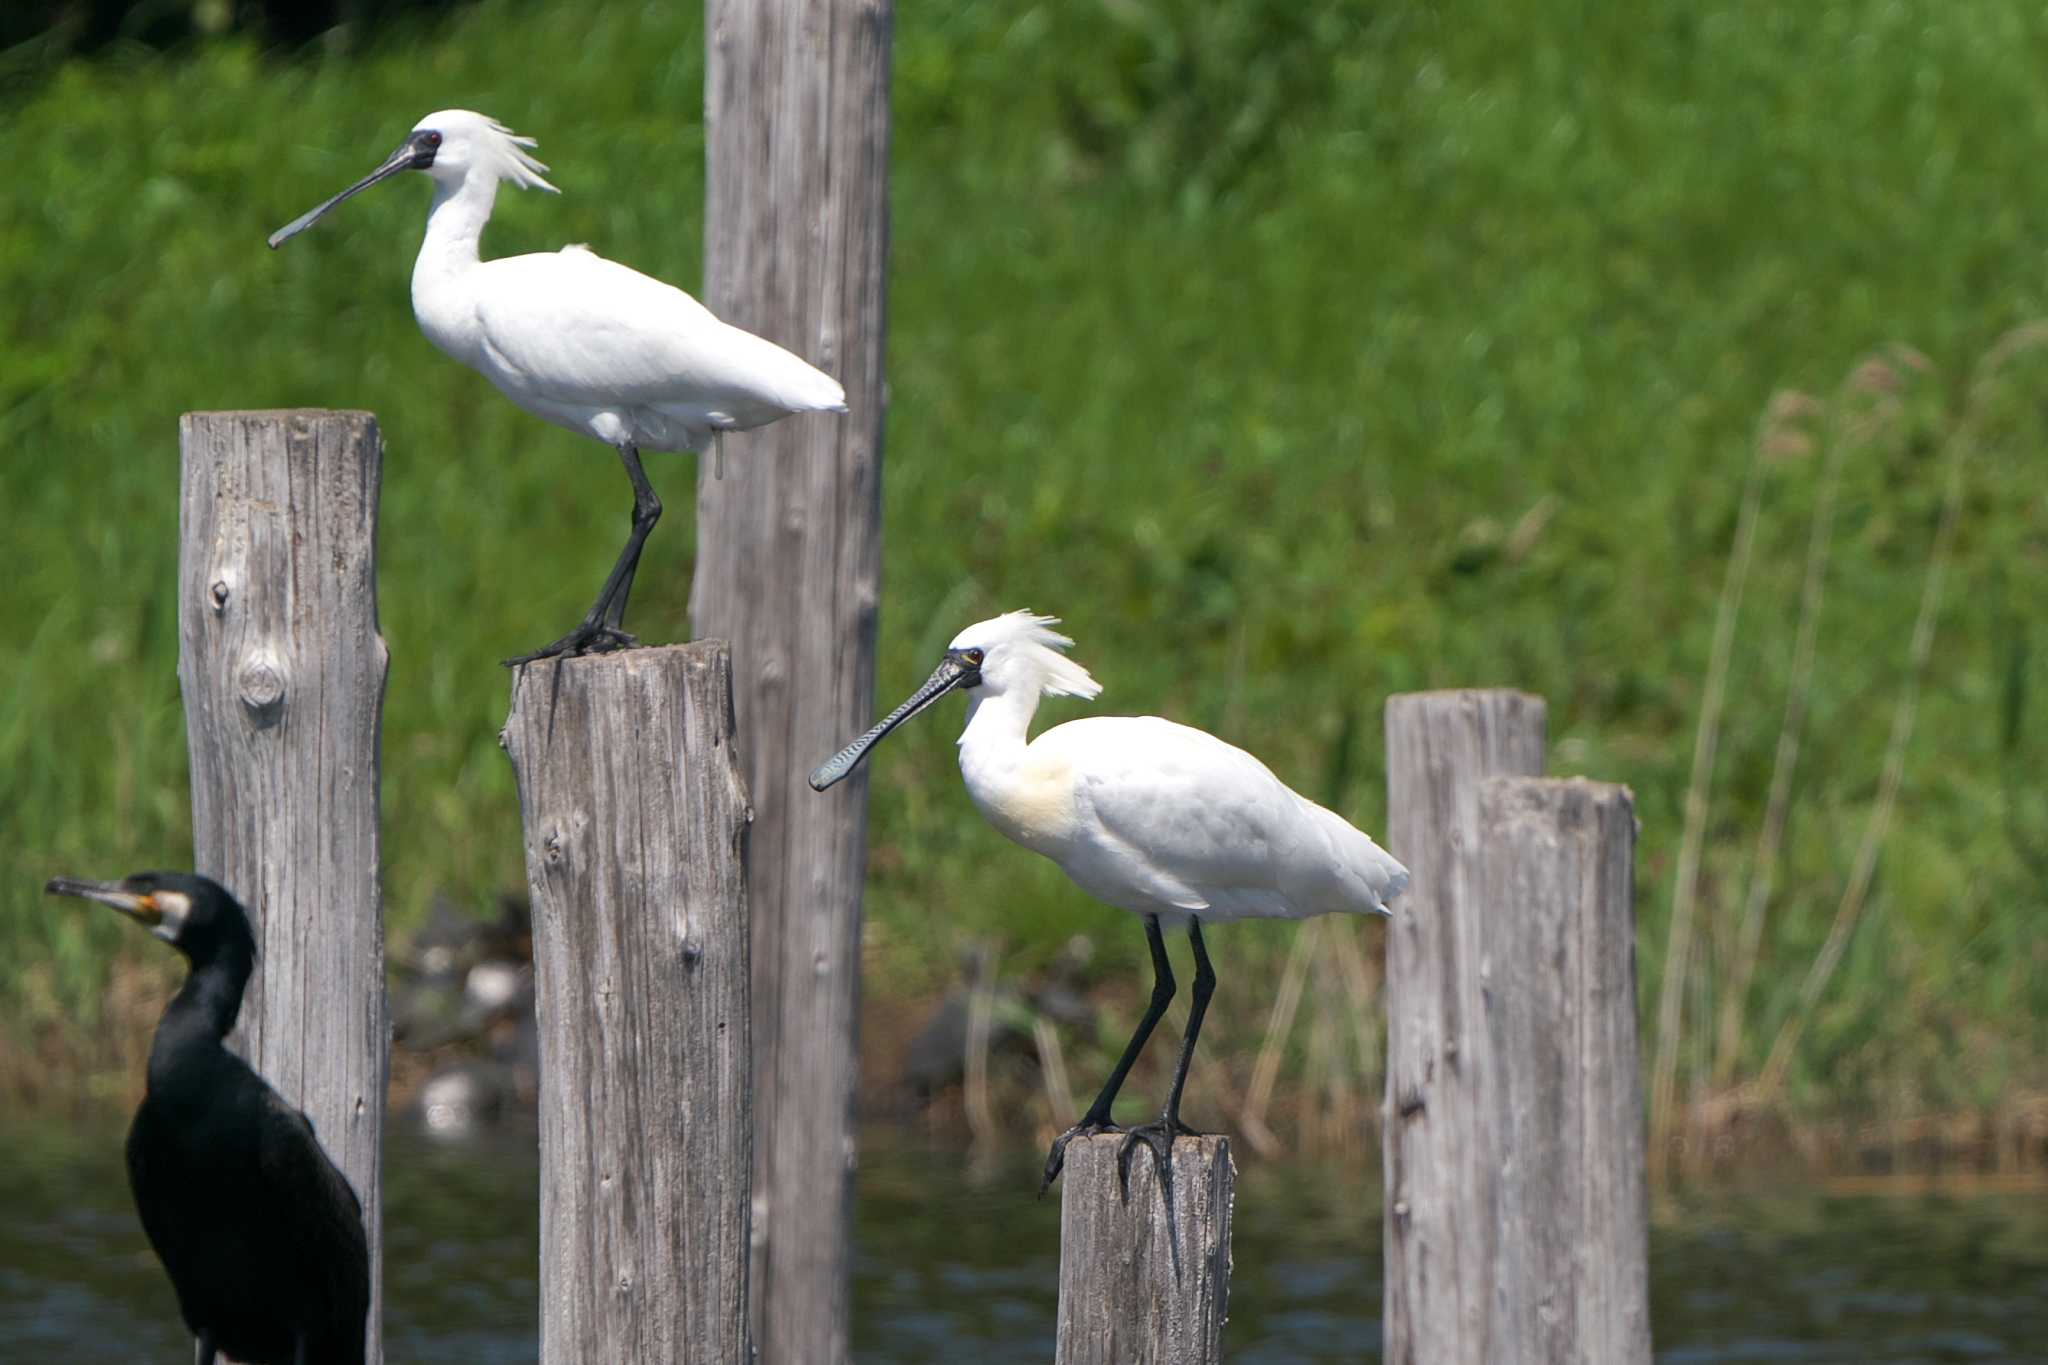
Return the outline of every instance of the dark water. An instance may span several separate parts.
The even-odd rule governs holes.
[[[1652,1232],[1653,1323],[1659,1362],[2048,1362],[2048,1186],[1992,1193],[1934,1194],[1808,1186],[1695,1191],[1660,1202]],[[857,1355],[865,1362],[1044,1362],[1051,1358],[1058,1200],[1035,1202],[1031,1153],[977,1163],[887,1129],[864,1134],[855,1285]],[[0,1128],[0,1361],[190,1360],[170,1291],[138,1231],[120,1169],[120,1131],[41,1126]],[[537,1172],[531,1136],[450,1145],[394,1131],[386,1146],[387,1356],[396,1363],[527,1362],[536,1359]],[[1251,1166],[1239,1178],[1228,1352],[1231,1361],[1267,1365],[1377,1359],[1380,1265],[1378,1192],[1373,1172],[1326,1167]]]

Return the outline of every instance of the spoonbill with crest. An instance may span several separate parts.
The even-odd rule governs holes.
[[[1338,912],[1388,915],[1387,902],[1408,885],[1408,871],[1364,832],[1290,789],[1254,756],[1205,732],[1155,717],[1091,717],[1067,722],[1026,740],[1042,695],[1095,698],[1102,689],[1086,670],[1063,653],[1073,642],[1050,629],[1059,619],[1016,611],[970,626],[953,639],[936,671],[908,700],[811,774],[811,786],[822,792],[848,775],[883,736],[957,687],[966,691],[969,705],[958,757],[968,794],[981,813],[1007,838],[1054,861],[1080,888],[1107,904],[1142,916],[1155,975],[1150,1003],[1104,1086],[1081,1120],[1054,1140],[1040,1193],[1060,1174],[1067,1145],[1077,1136],[1117,1131],[1110,1114],[1117,1092],[1177,989],[1162,940],[1162,925],[1186,925],[1196,967],[1188,1024],[1164,1108],[1157,1121],[1129,1129],[1119,1153],[1121,1175],[1140,1140],[1152,1151],[1163,1188],[1168,1187],[1170,1145],[1176,1136],[1195,1134],[1178,1115],[1188,1068],[1215,979],[1202,937],[1202,923],[1254,918],[1298,919]]]
[[[411,280],[413,308],[423,333],[440,350],[477,370],[526,412],[615,447],[632,485],[634,501],[629,537],[590,611],[572,632],[510,663],[619,648],[636,642],[621,626],[643,545],[663,509],[641,466],[640,449],[701,451],[715,445],[722,468],[722,433],[751,429],[797,412],[846,412],[842,385],[785,349],[721,321],[687,293],[578,246],[482,262],[478,244],[501,182],[554,192],[542,175],[548,168],[525,151],[536,144],[477,112],[450,110],[428,115],[376,170],[269,236],[272,249],[309,227],[341,201],[404,170],[424,171],[434,186],[427,227]]]

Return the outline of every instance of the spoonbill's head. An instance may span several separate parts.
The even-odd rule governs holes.
[[[178,872],[143,872],[119,881],[102,882],[60,877],[50,879],[44,889],[50,894],[90,900],[108,906],[144,925],[196,963],[208,961],[224,951],[243,951],[253,959],[255,949],[253,933],[242,906],[219,883],[197,874]]]
[[[467,110],[444,110],[424,117],[393,152],[369,174],[272,234],[267,241],[272,249],[311,226],[340,202],[383,180],[409,170],[425,172],[446,193],[473,176],[487,177],[492,184],[505,180],[520,188],[536,188],[558,192],[542,175],[548,168],[525,150],[537,145],[533,138],[516,135],[490,117]]]
[[[1063,653],[1074,641],[1050,629],[1060,618],[1015,611],[971,625],[954,637],[937,669],[922,687],[881,721],[814,771],[809,780],[814,789],[822,792],[850,774],[871,748],[892,730],[955,688],[965,688],[984,698],[1024,692],[1034,703],[1040,695],[1069,695],[1093,699],[1102,689],[1086,670]]]

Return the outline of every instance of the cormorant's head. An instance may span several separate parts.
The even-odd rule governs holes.
[[[241,949],[253,957],[254,937],[243,907],[216,881],[190,872],[143,872],[115,882],[98,882],[62,877],[51,878],[45,886],[46,893],[87,899],[107,905],[145,925],[195,963],[206,962],[226,950]]]

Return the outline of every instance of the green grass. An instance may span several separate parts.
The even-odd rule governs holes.
[[[1826,932],[1873,798],[1941,496],[1942,457],[1971,367],[2005,330],[2048,313],[2041,262],[2048,17],[2018,5],[1659,3],[1622,12],[1517,2],[1466,14],[1408,3],[902,4],[897,17],[885,566],[879,693],[906,692],[959,625],[1012,606],[1060,613],[1107,692],[1095,710],[1161,713],[1217,730],[1370,829],[1384,828],[1380,701],[1390,690],[1512,684],[1550,699],[1554,770],[1629,782],[1638,797],[1642,1002],[1655,1004],[1689,759],[1718,592],[1758,414],[1783,387],[1825,395],[1871,349],[1900,340],[1931,357],[1890,437],[1845,468],[1812,698],[1782,866],[1745,1015],[1740,1075],[1759,1067]],[[0,440],[8,521],[0,615],[0,1041],[90,1028],[122,925],[43,903],[42,877],[184,862],[190,841],[175,666],[176,416],[186,409],[304,404],[375,409],[387,438],[379,592],[392,659],[384,751],[388,906],[400,933],[438,892],[478,906],[522,878],[516,797],[495,737],[508,699],[498,659],[553,635],[580,612],[622,534],[627,492],[605,450],[524,416],[418,336],[406,300],[424,188],[380,188],[274,255],[263,235],[368,168],[430,107],[476,106],[539,138],[563,197],[504,194],[486,249],[502,254],[576,241],[688,286],[701,274],[701,37],[693,8],[499,3],[466,8],[354,58],[280,60],[228,41],[172,58],[114,55],[56,70],[0,121]],[[1793,1059],[1787,1094],[1807,1111],[1983,1104],[2045,1077],[2048,960],[2042,946],[2043,592],[2048,566],[2040,363],[2019,363],[1971,467],[1957,549],[1899,799],[1866,914]],[[1077,931],[1099,940],[1095,972],[1135,1009],[1143,940],[978,820],[952,771],[953,716],[923,720],[883,753],[873,781],[870,994],[912,996],[951,982],[962,942],[998,936],[1008,971],[1044,963]],[[1772,462],[1715,774],[1681,1082],[1702,1074],[1777,735],[1819,457],[1790,452]],[[1223,981],[1211,1044],[1242,1078],[1288,931],[1248,925],[1212,937]],[[690,518],[671,516],[651,543],[634,608],[645,637],[686,633]],[[689,459],[657,456],[648,471],[672,507],[688,507]]]

